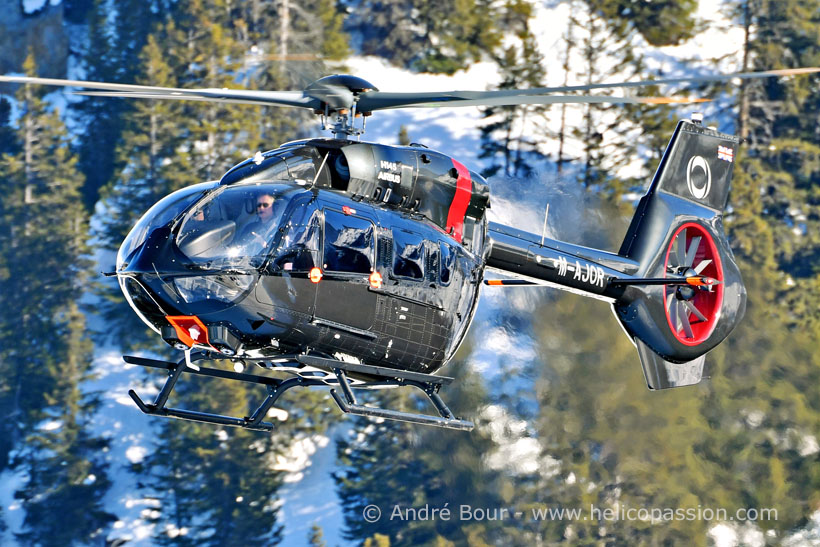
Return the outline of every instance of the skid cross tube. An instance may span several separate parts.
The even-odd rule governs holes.
[[[342,412],[357,415],[395,420],[460,430],[473,430],[473,422],[456,418],[438,394],[442,385],[452,382],[453,378],[375,366],[349,363],[322,357],[299,355],[295,360],[300,364],[324,370],[334,375],[326,378],[316,378],[303,375],[283,379],[205,367],[191,368],[184,358],[175,363],[133,356],[123,356],[126,363],[168,371],[168,378],[152,404],[144,402],[134,390],[129,390],[129,395],[141,411],[146,414],[242,428],[259,431],[272,431],[274,424],[262,420],[284,392],[295,387],[320,386],[331,387],[330,394]],[[249,417],[238,417],[167,407],[169,397],[183,373],[264,385],[268,395]],[[440,416],[413,413],[368,406],[358,403],[353,389],[371,389],[406,386],[413,387],[425,393]],[[200,352],[191,356],[193,361],[208,359],[209,355]],[[355,382],[351,384],[348,373],[353,373]]]
[[[438,411],[441,417],[373,407],[358,404],[356,400],[344,370],[340,367],[335,367],[333,371],[337,378],[343,395],[339,394],[334,388],[330,390],[331,395],[343,413],[381,418],[453,429],[471,431],[475,425],[470,421],[454,418],[452,413],[437,393],[441,383],[421,382],[410,379],[401,378],[395,380],[395,385],[416,387],[425,393]]]
[[[128,393],[141,411],[146,414],[242,428],[259,431],[272,431],[273,423],[261,421],[279,397],[286,391],[296,386],[323,385],[319,381],[298,377],[285,380],[250,374],[207,368],[191,369],[183,359],[176,363],[131,356],[123,356],[126,363],[169,370],[169,375],[163,387],[152,404],[146,404],[132,388]],[[266,385],[269,394],[251,416],[241,418],[175,408],[169,408],[165,406],[170,395],[183,372],[198,375]],[[198,353],[197,358],[205,357]]]

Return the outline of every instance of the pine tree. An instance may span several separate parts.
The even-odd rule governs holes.
[[[362,541],[376,534],[381,534],[390,538],[398,538],[407,524],[397,519],[380,518],[376,523],[368,523],[363,518],[363,512],[367,506],[374,505],[380,508],[383,516],[387,516],[394,506],[417,507],[423,499],[416,494],[420,486],[433,479],[432,473],[417,456],[421,443],[418,426],[390,420],[374,422],[357,419],[357,427],[348,439],[338,439],[337,444],[337,457],[344,469],[334,475],[345,516],[346,528],[344,534],[345,539]],[[382,407],[408,411],[414,410],[413,401],[397,390],[388,390],[378,394],[377,403]]]
[[[5,154],[15,154],[17,144],[12,127],[10,126],[11,104],[5,97],[0,96],[0,155]]]
[[[499,494],[511,490],[508,482],[501,474],[487,466],[485,457],[497,447],[487,431],[488,424],[480,421],[470,435],[386,420],[381,423],[361,420],[351,434],[351,439],[342,439],[337,444],[337,454],[343,469],[334,476],[345,513],[346,539],[372,542],[380,535],[390,538],[390,545],[449,544],[474,544],[504,537],[502,530],[503,522],[495,523],[460,521],[458,508],[463,505],[495,508],[512,501]],[[486,395],[479,377],[470,373],[464,361],[457,361],[449,371],[460,380],[448,388],[446,396],[455,415],[474,414],[486,403]],[[425,412],[416,398],[389,389],[377,397],[379,406],[415,412]],[[425,507],[450,510],[452,518],[424,520],[397,517],[393,511],[419,510]],[[378,506],[382,516],[377,522],[369,523],[363,517],[363,512],[368,505]],[[462,356],[469,354],[469,348],[463,348]]]
[[[316,11],[322,24],[321,41],[320,51],[323,59],[331,61],[339,61],[344,59],[350,54],[349,39],[343,29],[344,19],[344,12],[342,9],[342,4],[331,0],[319,0],[317,6]]]
[[[98,237],[106,248],[116,250],[139,218],[155,203],[175,190],[199,182],[187,148],[186,134],[179,129],[184,115],[184,105],[175,101],[137,100],[132,105],[133,112],[126,116],[122,143],[117,149],[118,163],[123,167],[108,186],[103,190],[104,204],[106,211]],[[106,334],[123,341],[125,348],[156,341],[155,333],[147,328],[134,313],[122,314],[125,304],[118,283],[107,282],[99,290],[105,301],[99,310],[108,318]],[[137,78],[138,84],[170,87],[177,87],[177,81],[157,38],[152,35],[140,56],[144,76]]]
[[[760,216],[769,226],[774,239],[776,265],[784,275],[786,284],[778,300],[788,306],[798,323],[820,333],[820,317],[810,292],[820,284],[820,273],[815,265],[820,252],[820,210],[815,199],[817,183],[820,179],[820,132],[813,121],[818,115],[817,77],[804,76],[787,79],[772,79],[749,83],[743,93],[749,109],[740,109],[741,124],[749,133],[748,155],[755,160],[749,163],[751,182],[760,194]],[[746,55],[752,59],[754,69],[802,66],[813,66],[820,58],[820,43],[815,32],[820,26],[817,2],[741,2],[738,7],[742,9],[748,23],[755,28],[748,41]]]
[[[607,19],[609,26],[622,35],[630,34],[634,29],[651,45],[656,47],[681,44],[694,36],[698,26],[694,16],[699,3],[695,0],[665,0],[649,2],[635,2],[628,0],[585,0],[592,8],[598,11]]]
[[[312,526],[308,535],[308,542],[311,547],[326,547],[327,545],[325,541],[324,541],[322,529],[318,523],[314,522]]]
[[[79,166],[85,177],[83,188],[83,199],[88,210],[92,212],[99,195],[100,188],[109,182],[116,168],[116,164],[114,151],[119,141],[122,128],[121,115],[128,106],[124,101],[103,97],[86,97],[73,107],[86,129],[80,136],[78,150],[80,158]],[[86,69],[85,78],[92,81],[113,82],[121,81],[123,74],[119,69],[120,58],[117,54],[108,26],[109,9],[108,4],[100,0],[96,0],[89,16],[87,44],[83,53],[83,58]]]
[[[180,87],[237,88],[234,80],[241,51],[223,22],[227,13],[219,10],[221,2],[212,3],[206,0],[187,0],[176,4],[174,12],[174,25],[169,25],[167,37],[173,59],[171,65],[179,75]],[[243,148],[245,118],[256,109],[233,104],[219,104],[211,102],[185,101],[183,122],[194,174],[201,181],[218,179],[228,168],[254,152]]]
[[[492,165],[481,172],[485,176],[491,176],[503,170],[503,175],[507,177],[524,177],[532,173],[532,167],[524,154],[536,151],[532,137],[524,137],[528,122],[544,114],[546,108],[541,106],[513,105],[515,106],[489,107],[484,110],[483,115],[490,122],[481,128],[482,138],[480,158],[492,158]],[[533,9],[530,4],[520,1],[507,3],[505,26],[515,31],[517,42],[502,49],[495,59],[503,79],[498,89],[510,89],[543,87],[546,74],[536,38],[530,27]],[[498,156],[502,156],[499,163]]]
[[[585,85],[601,82],[615,76],[625,80],[642,71],[641,62],[628,40],[614,32],[608,27],[605,20],[593,5],[584,5],[570,15],[578,35],[578,49],[583,63],[580,75]],[[620,107],[616,105],[591,104],[584,105],[584,123],[571,133],[582,143],[583,153],[580,161],[584,164],[578,180],[587,188],[610,182],[613,173],[624,164],[631,151],[629,147],[624,145],[627,139],[623,137],[605,142],[604,135],[609,133],[621,134],[628,129],[620,116],[609,116],[613,121],[604,124],[607,113]],[[601,94],[607,94],[605,89]]]
[[[281,484],[281,472],[275,470],[276,458],[286,450],[288,442],[300,433],[298,422],[292,425],[289,418],[273,436],[234,428],[216,428],[212,425],[173,420],[163,421],[157,444],[157,451],[147,458],[136,471],[150,476],[149,484],[160,503],[153,521],[156,525],[155,539],[162,544],[251,545],[269,545],[281,540],[281,526],[276,521],[278,510],[276,494]],[[183,407],[240,416],[249,414],[249,390],[232,382],[206,380],[201,382],[192,379],[180,384],[176,391]]]
[[[406,0],[373,0],[362,3],[356,10],[350,24],[352,30],[357,31],[363,38],[362,53],[381,56],[397,65],[415,69],[420,71],[451,74],[490,52],[500,44],[500,34],[496,25],[500,13],[494,4],[485,0],[447,0],[443,2],[410,2]]]
[[[57,112],[48,112],[42,99],[43,90],[35,86],[23,86],[15,97],[22,112],[16,137],[21,149],[16,155],[3,155],[0,164],[7,190],[0,198],[0,210],[3,216],[0,244],[3,260],[0,282],[0,306],[16,313],[3,319],[0,329],[0,365],[4,381],[0,388],[0,403],[7,418],[3,423],[3,467],[12,447],[18,456],[11,464],[25,467],[27,481],[16,494],[27,513],[18,541],[57,546],[99,537],[112,517],[101,508],[100,499],[108,487],[106,468],[100,454],[107,443],[84,430],[96,402],[80,393],[79,384],[89,375],[90,345],[85,335],[84,319],[76,302],[87,278],[86,237],[87,218],[81,202],[82,177],[70,152],[68,134]],[[23,65],[27,75],[36,75],[36,65],[31,54]],[[51,518],[57,507],[70,518],[65,522]]]
[[[654,46],[676,45],[692,37],[697,25],[695,15],[696,1],[637,3],[615,0],[583,0],[573,11],[566,34],[566,53],[565,74],[570,72],[569,61],[574,50],[583,60],[584,69],[580,76],[586,80],[578,83],[596,83],[613,79],[650,78],[645,72],[643,56],[635,52],[633,45],[642,38]],[[584,152],[580,159],[584,164],[581,179],[585,186],[603,184],[606,195],[615,203],[629,187],[640,189],[661,157],[677,120],[675,108],[663,105],[585,105],[584,125],[571,133],[583,142]],[[621,181],[612,175],[639,153],[648,169],[637,180]],[[559,171],[567,161],[563,151],[566,133],[563,120],[567,106],[563,106],[560,132]],[[651,86],[638,89],[632,94],[651,97],[658,96],[659,89]],[[639,120],[637,126],[629,120]]]
[[[107,440],[92,436],[89,415],[96,409],[96,402],[80,394],[79,384],[85,378],[90,358],[89,344],[83,338],[82,328],[83,318],[76,306],[72,303],[67,314],[72,323],[66,350],[66,360],[52,373],[60,378],[55,391],[47,395],[51,425],[42,426],[27,436],[18,461],[27,470],[27,482],[14,495],[21,500],[25,513],[23,532],[17,535],[17,540],[27,544],[50,545],[58,546],[103,539],[109,526],[117,518],[105,510],[101,502],[110,485],[107,475],[108,466],[103,455],[109,445]]]

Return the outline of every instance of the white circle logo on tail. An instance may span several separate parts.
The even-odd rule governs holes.
[[[705,159],[701,156],[694,156],[688,161],[687,174],[687,185],[690,192],[696,199],[703,199],[709,194],[711,187],[711,173],[709,165]]]

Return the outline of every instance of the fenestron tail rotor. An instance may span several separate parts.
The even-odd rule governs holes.
[[[675,279],[676,283],[665,285],[665,305],[668,324],[677,340],[686,345],[698,345],[707,339],[716,325],[723,297],[723,274],[717,250],[713,239],[703,227],[694,223],[686,223],[678,229],[671,240],[666,255],[665,276]],[[688,284],[680,284],[677,280],[682,277],[687,280]]]

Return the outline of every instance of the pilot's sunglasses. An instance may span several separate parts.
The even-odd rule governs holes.
[[[273,204],[271,203],[257,203],[257,208],[267,208],[271,206]]]

